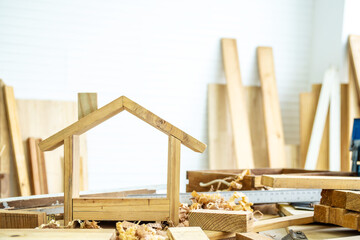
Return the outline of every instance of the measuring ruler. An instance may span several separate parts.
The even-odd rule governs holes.
[[[234,191],[212,192],[199,192],[199,194],[205,193],[206,194],[211,194],[218,193],[227,200],[236,192],[240,192],[245,194],[248,197],[249,201],[255,204],[276,203],[281,203],[312,202],[319,202],[321,197],[321,189],[287,189],[283,190],[264,190],[242,191]],[[128,195],[127,198],[166,198],[166,194],[138,194],[136,195]],[[180,193],[180,202],[185,203],[192,204],[191,197],[192,199],[191,193]]]

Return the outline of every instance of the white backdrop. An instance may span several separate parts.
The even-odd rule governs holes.
[[[121,95],[127,96],[203,142],[207,143],[207,83],[225,83],[221,56],[220,39],[226,37],[237,39],[243,81],[245,85],[259,85],[256,61],[256,47],[260,45],[273,46],[276,72],[286,139],[286,143],[299,143],[298,111],[299,93],[308,89],[309,83],[312,43],[314,0],[258,0],[254,1],[238,0],[215,1],[203,0],[191,1],[139,0],[135,1],[65,0],[61,1],[39,0],[0,0],[0,76],[6,83],[15,87],[16,98],[57,99],[76,100],[76,92],[95,91],[99,93],[99,107]],[[123,113],[88,133],[90,189],[97,189],[150,184],[166,184],[167,137],[128,114]],[[183,146],[181,167],[182,189],[184,189],[186,170],[207,168],[207,153],[197,154]]]

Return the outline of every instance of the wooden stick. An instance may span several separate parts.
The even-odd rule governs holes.
[[[179,223],[179,211],[180,199],[179,201],[180,195],[180,152],[181,142],[176,138],[172,136],[169,136],[168,149],[168,168],[167,197],[170,201],[170,219],[176,227]]]
[[[41,188],[41,184],[40,180],[39,171],[38,161],[37,154],[36,143],[35,138],[28,138],[27,143],[28,143],[29,157],[31,168],[31,174],[32,178],[31,181],[33,189],[32,194],[34,195],[38,195],[42,193]]]
[[[43,140],[41,138],[37,138],[36,140],[35,138],[36,150],[38,163],[39,169],[39,173],[41,185],[41,194],[48,194],[48,189],[47,176],[45,159],[44,152],[41,151],[39,147],[39,143]]]
[[[279,167],[286,167],[285,149],[284,136],[281,113],[280,105],[277,88],[275,76],[274,61],[273,52],[271,47],[257,47],[257,53],[258,67],[260,79],[263,98],[263,106],[266,124],[265,125],[268,150],[269,161],[272,168]]]
[[[25,159],[25,155],[23,147],[22,139],[19,126],[19,122],[18,115],[14,93],[13,87],[8,86],[3,87],[4,92],[7,111],[8,124],[10,132],[11,140],[13,151],[13,155],[15,162],[17,171],[18,181],[21,196],[26,196],[31,195],[31,190],[28,172],[28,167]]]
[[[227,86],[230,108],[231,119],[233,131],[235,150],[238,168],[254,168],[254,162],[250,131],[247,112],[245,102],[243,86],[241,80],[238,55],[236,41],[235,39],[222,39],[222,46],[223,60]]]

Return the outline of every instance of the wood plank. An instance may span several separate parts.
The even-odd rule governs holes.
[[[237,48],[235,39],[222,39],[222,44],[223,62],[227,84],[226,84],[228,92],[231,119],[236,157],[237,161],[237,168],[254,168],[254,162],[250,130],[249,125],[249,121],[247,113],[244,92],[243,86],[241,80]]]
[[[254,222],[253,226],[253,230],[254,232],[258,232],[287,227],[295,225],[299,225],[306,224],[314,222],[313,218],[314,214],[313,212],[308,212],[310,213],[301,214],[290,216],[275,218],[260,221]]]
[[[70,136],[64,140],[64,175],[65,173],[64,182],[64,225],[73,220],[73,198],[79,197],[79,177],[80,171],[79,166],[80,162],[79,155],[79,136]]]
[[[179,223],[179,219],[180,193],[180,162],[181,142],[176,138],[172,136],[169,136],[168,147],[168,162],[167,193],[167,197],[170,202],[169,207],[170,215],[170,219],[176,227]]]
[[[41,194],[47,194],[49,193],[48,189],[47,176],[45,159],[44,152],[41,151],[39,147],[39,143],[43,140],[41,138],[37,138],[35,141],[36,147],[37,159],[38,161],[39,171],[41,191]]]
[[[5,101],[6,105],[7,113],[8,124],[10,133],[13,156],[16,164],[17,173],[18,179],[18,183],[20,191],[21,196],[26,196],[31,195],[31,190],[29,177],[28,172],[28,168],[26,160],[21,136],[21,132],[19,126],[19,121],[14,92],[13,88],[9,86],[4,86],[3,89],[5,97]]]
[[[347,84],[341,84],[341,171],[350,171],[350,154],[349,150],[350,142],[350,113],[349,106],[350,108],[349,97],[349,85]]]
[[[345,214],[343,218],[343,222],[342,226],[345,227],[356,230],[360,229],[360,223],[359,225],[360,219],[360,214],[358,213],[353,212],[349,212]]]
[[[37,150],[35,138],[28,138],[28,142],[27,140],[28,145],[29,155],[31,174],[32,194],[33,195],[37,195],[41,194],[40,178],[39,173],[39,168],[37,154]]]
[[[247,233],[237,233],[236,236],[236,240],[271,240],[274,238],[270,238],[266,236],[260,234],[258,233],[251,232]]]
[[[89,207],[113,206],[115,207],[124,206],[140,206],[149,205],[147,206],[156,205],[154,206],[163,205],[167,205],[171,204],[169,199],[161,198],[155,198],[151,199],[143,198],[110,198],[90,197],[92,198],[86,197],[82,197],[80,198],[74,198],[73,201],[73,206],[76,207],[86,206]]]
[[[35,212],[16,210],[4,210],[0,209],[0,227],[1,229],[6,228],[33,228],[38,227],[42,224],[43,224],[47,223],[47,220],[46,213],[42,212]],[[1,233],[3,230],[0,231]]]
[[[225,232],[217,231],[204,230],[204,232],[210,240],[216,240],[220,239],[223,240],[228,239],[232,239],[236,237],[236,234],[234,233]]]
[[[207,236],[200,227],[176,227],[178,228],[171,227],[173,228],[168,228],[167,233],[168,236],[170,240],[195,240],[193,239],[200,240],[207,240],[209,239]]]
[[[348,211],[348,210],[341,208],[331,207],[329,213],[329,223],[341,226],[343,225],[344,216]]]
[[[198,226],[205,230],[219,231],[230,232],[247,232],[251,230],[253,222],[253,216],[251,212],[241,211],[230,211],[218,210],[201,209],[197,210],[191,210],[188,217],[190,226]]]
[[[103,240],[115,240],[116,236],[115,229],[23,229],[20,231],[17,229],[3,229],[0,233],[0,238],[5,240],[9,240],[14,239],[14,235],[18,239],[25,240],[30,239],[50,239],[54,240],[71,239],[87,239],[92,240],[90,239]]]
[[[330,209],[332,207],[324,205],[316,204],[314,207],[314,221],[317,222],[325,223],[329,223]]]
[[[353,74],[355,82],[356,89],[357,95],[357,99],[360,104],[360,36],[352,35],[350,35],[349,38],[349,48],[350,62],[349,62],[352,66],[354,70]]]
[[[332,206],[333,198],[333,194],[334,190],[330,189],[324,189],[321,191],[321,195],[320,204],[330,206]]]
[[[268,154],[269,157],[270,167],[286,167],[284,133],[283,129],[281,113],[280,104],[275,76],[275,72],[273,52],[271,47],[257,47],[257,55],[258,67],[261,85],[263,100],[263,107],[265,118],[265,124]]]
[[[124,220],[131,221],[168,221],[169,219],[169,210],[165,210],[167,211],[148,211],[144,212],[124,211],[99,211],[101,212],[96,211],[90,212],[91,211],[81,212],[73,212],[73,218],[76,219],[86,220],[88,219],[100,221],[102,220],[111,221],[120,221]]]
[[[3,89],[5,85],[3,81],[0,78],[0,136],[0,150],[2,150],[0,156],[0,171],[5,175],[0,181],[0,197],[2,198],[11,196],[10,187],[10,180],[11,158],[11,153],[10,148],[11,150],[10,136],[7,118],[6,109],[5,98]]]
[[[332,189],[360,189],[360,178],[356,177],[326,176],[303,176],[269,175],[263,175],[262,180],[263,185],[275,188],[299,188]]]
[[[98,109],[97,97],[97,93],[78,93],[78,119],[80,119],[85,116],[94,111]]]
[[[330,102],[331,90],[334,81],[335,81],[337,74],[336,70],[333,68],[329,68],[325,73],[322,88],[321,90],[316,112],[314,122],[311,133],[310,141],[306,158],[305,169],[316,169],[317,161],[319,154],[322,137],[321,137],[324,131],[327,116]]]

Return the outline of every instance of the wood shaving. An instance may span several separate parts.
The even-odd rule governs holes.
[[[52,219],[47,224],[43,224],[37,229],[74,229],[78,228],[83,229],[99,229],[102,227],[98,226],[98,222],[94,221],[87,221],[89,220],[82,221],[77,219],[70,222],[69,222],[67,226],[60,226],[60,224],[59,222]]]
[[[141,225],[128,222],[126,221],[122,221],[124,222],[117,222],[116,225],[116,229],[118,233],[117,239],[120,240],[168,240],[167,236],[166,231],[160,230],[164,227],[159,223],[151,223],[146,225],[144,224]]]

